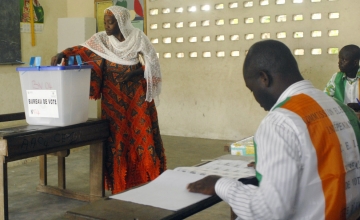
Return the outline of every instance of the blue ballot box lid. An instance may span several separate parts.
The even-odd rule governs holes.
[[[94,66],[90,65],[74,65],[72,66],[44,66],[26,67],[18,67],[17,66],[16,71],[53,71],[70,70],[75,70],[86,69],[90,69]]]

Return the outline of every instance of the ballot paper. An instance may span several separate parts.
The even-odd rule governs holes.
[[[249,167],[247,166],[249,162],[240,160],[215,160],[201,166],[193,167],[179,167],[174,169],[174,170],[188,173],[196,174],[204,176],[211,175],[217,175],[234,179],[237,179],[245,177],[255,176],[255,170],[253,167]]]
[[[145,185],[111,196],[110,197],[111,199],[115,199],[132,202],[140,204],[152,206],[169,210],[176,211],[198,202],[205,199],[210,196],[197,193],[188,192],[187,187],[188,184],[203,178],[204,176],[195,174],[187,173],[171,170],[167,170],[154,180]]]
[[[218,175],[235,179],[243,177],[255,176],[255,170],[251,167],[247,167],[248,162],[240,160],[215,160],[213,161],[198,167],[179,167],[173,170],[167,170],[154,180],[142,186],[114,195],[109,197],[112,199],[116,199],[151,206],[169,210],[176,211],[196,203],[209,197],[209,196],[197,193],[188,192],[187,185],[200,179],[204,178],[205,175]]]

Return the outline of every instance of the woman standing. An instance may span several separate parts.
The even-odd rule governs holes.
[[[111,6],[105,10],[104,20],[105,30],[94,35],[82,45],[69,48],[52,58],[52,65],[56,65],[63,58],[75,55],[80,55],[84,62],[89,62],[93,67],[91,75],[90,98],[95,99],[101,98],[102,119],[108,119],[110,126],[110,136],[106,145],[104,166],[105,170],[105,188],[115,194],[127,189],[147,182],[156,178],[166,169],[166,161],[158,123],[157,111],[154,103],[161,91],[161,75],[159,62],[156,53],[149,40],[140,30],[133,27],[130,20],[130,14],[128,10],[119,6]],[[140,53],[144,59],[145,66],[140,65],[139,58]]]

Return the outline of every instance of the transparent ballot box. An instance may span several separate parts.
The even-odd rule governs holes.
[[[15,70],[19,71],[24,106],[27,123],[33,125],[65,126],[85,122],[88,118],[89,95],[90,87],[90,78],[92,65],[80,65],[78,66],[47,66],[25,67],[19,67]]]

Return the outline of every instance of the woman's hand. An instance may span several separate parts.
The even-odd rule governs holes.
[[[58,54],[52,57],[51,60],[51,66],[57,66],[57,63],[58,65],[61,61],[63,57],[64,59],[65,55],[62,53],[58,53]]]

